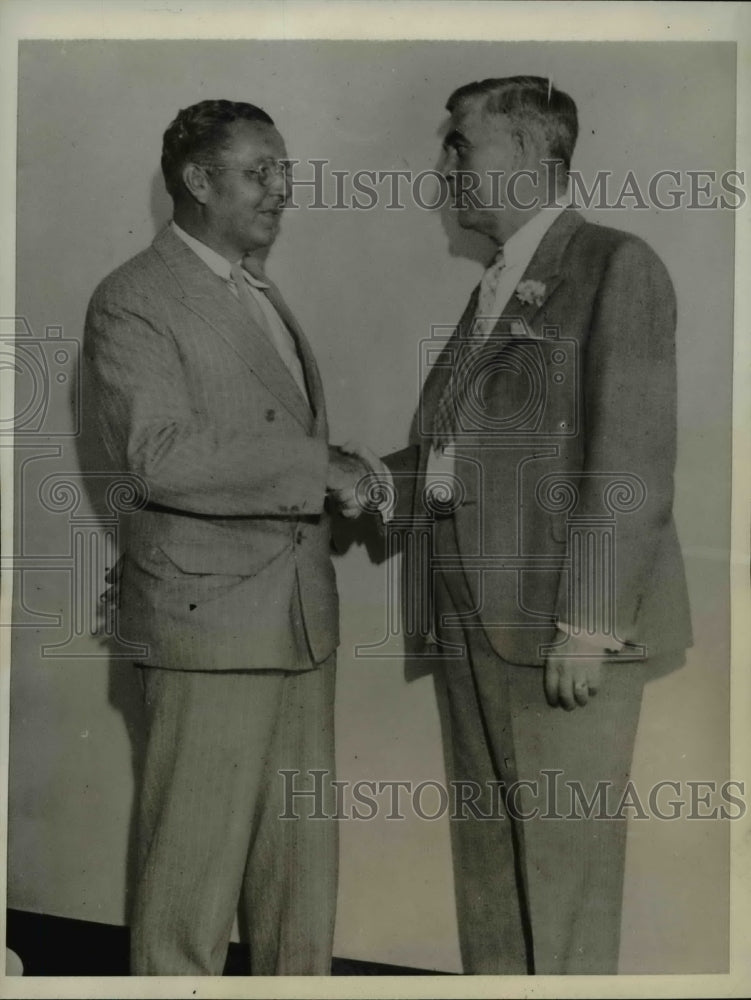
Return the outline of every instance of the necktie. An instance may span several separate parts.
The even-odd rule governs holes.
[[[484,274],[481,281],[477,307],[473,329],[473,336],[485,338],[491,333],[499,317],[495,315],[496,309],[496,294],[503,270],[506,265],[503,248],[501,248]]]
[[[279,295],[268,294],[272,288],[259,288],[259,292],[267,298],[271,307],[271,317],[265,316],[263,308],[249,289],[242,264],[237,262],[231,266],[231,276],[240,300],[271,342],[295,381],[304,399],[309,402],[308,392],[303,368],[297,344],[288,324],[284,318],[286,307],[282,308]],[[268,281],[263,276],[254,274],[258,281]]]
[[[271,336],[266,319],[260,307],[248,289],[241,262],[232,263],[231,270],[231,279],[237,292],[238,298],[252,317],[257,325],[262,329],[271,341]]]
[[[473,319],[458,342],[450,379],[446,385],[439,400],[433,420],[433,446],[438,452],[453,442],[456,436],[458,414],[466,411],[472,383],[472,360],[476,351],[480,349],[495,326],[499,317],[494,315],[497,289],[505,263],[502,247],[484,274],[480,284],[477,307]]]

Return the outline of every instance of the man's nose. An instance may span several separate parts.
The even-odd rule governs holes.
[[[442,173],[450,183],[454,179],[453,175],[457,167],[457,161],[454,149],[444,149],[441,154],[438,165],[438,171]]]
[[[273,194],[283,198],[287,195],[290,185],[287,177],[287,173],[286,169],[280,168],[274,175],[268,190]]]

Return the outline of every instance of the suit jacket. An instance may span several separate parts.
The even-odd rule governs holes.
[[[140,475],[148,495],[148,506],[122,519],[123,548],[120,614],[121,637],[150,647],[144,662],[167,668],[211,670],[304,669],[325,659],[338,645],[338,605],[324,502],[328,458],[326,413],[320,377],[306,337],[281,300],[275,302],[296,339],[308,387],[310,406],[271,343],[227,286],[167,227],[148,248],[108,276],[94,292],[87,314],[84,352],[93,392],[91,409],[116,468]]]
[[[672,515],[676,431],[675,302],[671,281],[661,261],[639,237],[585,222],[572,208],[563,212],[543,238],[521,281],[540,284],[517,288],[494,331],[473,362],[478,375],[473,412],[462,414],[455,471],[462,483],[465,498],[454,514],[458,549],[478,613],[495,651],[512,663],[541,665],[544,646],[555,638],[557,621],[577,624],[599,608],[598,624],[610,621],[617,639],[644,648],[647,655],[683,649],[692,642],[683,564]],[[397,515],[424,515],[424,479],[434,412],[451,372],[457,348],[476,312],[479,286],[474,291],[457,329],[428,375],[420,401],[417,444],[384,459],[398,477]],[[602,579],[612,581],[606,593],[593,594],[586,581],[596,565]],[[416,472],[407,489],[403,475],[407,469]]]

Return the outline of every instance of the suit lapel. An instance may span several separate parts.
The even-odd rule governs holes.
[[[468,337],[470,327],[476,311],[480,285],[478,284],[473,291],[456,328],[446,344],[436,365],[430,370],[422,392],[422,426],[427,428],[432,426],[433,417],[439,400],[450,379],[460,344]]]
[[[226,283],[209,268],[170,228],[166,227],[155,238],[153,246],[177,282],[183,303],[220,335],[229,344],[242,360],[309,433],[311,427],[312,415],[293,378],[267,335],[252,319],[243,304],[235,298]]]
[[[541,315],[547,302],[563,281],[561,271],[566,249],[571,238],[584,220],[574,209],[564,209],[542,239],[515,290],[508,301],[494,333],[508,336],[511,331],[534,336],[539,333],[535,325]],[[524,302],[519,296],[519,287],[526,282],[534,282],[543,287],[531,301]],[[514,321],[520,324],[514,331]]]
[[[286,303],[277,287],[264,273],[258,278],[268,285],[267,296],[288,328],[296,343],[301,360],[311,405],[315,416],[315,425],[316,433],[326,433],[326,419],[323,389],[317,364],[309,343],[300,325]]]
[[[418,472],[421,476],[425,473],[432,441],[431,431],[437,406],[450,379],[460,343],[468,336],[470,326],[476,313],[480,287],[479,283],[474,289],[456,328],[446,344],[437,362],[430,370],[424,384],[418,405],[420,408],[419,425],[425,429],[419,440]],[[423,513],[420,509],[419,490],[415,492],[415,510],[421,517]]]
[[[567,246],[574,233],[585,220],[574,209],[565,209],[543,238],[517,287],[525,281],[537,281],[545,287],[539,300],[523,303],[515,290],[504,308],[503,313],[490,336],[486,349],[496,352],[505,348],[510,342],[509,335],[513,333],[536,335],[535,323],[544,313],[545,304],[563,281],[561,274],[563,260]],[[450,377],[451,369],[449,362],[436,366],[425,385],[425,416],[431,416],[434,408]],[[479,283],[473,291],[455,332],[446,345],[447,357],[453,358],[460,341],[467,337],[476,312],[480,288]]]
[[[561,274],[564,256],[571,237],[585,221],[574,209],[565,209],[552,225],[541,241],[520,282],[535,281],[544,285],[544,290],[537,301],[522,303],[514,291],[483,349],[495,353],[502,351],[511,343],[511,334],[538,337],[546,303],[563,282]],[[476,312],[480,288],[479,283],[473,291],[455,332],[444,349],[445,362],[435,366],[426,380],[421,400],[423,428],[431,428],[436,407],[451,375],[451,367],[460,341],[467,336]],[[424,436],[421,442],[420,470],[424,472],[430,445],[430,436]]]

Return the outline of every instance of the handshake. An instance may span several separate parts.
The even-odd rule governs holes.
[[[388,480],[390,477],[388,471],[377,455],[367,448],[358,444],[348,443],[341,446],[329,446],[329,462],[327,476],[327,494],[333,501],[341,516],[351,519],[358,518],[365,508],[366,489],[357,487],[366,479]]]

